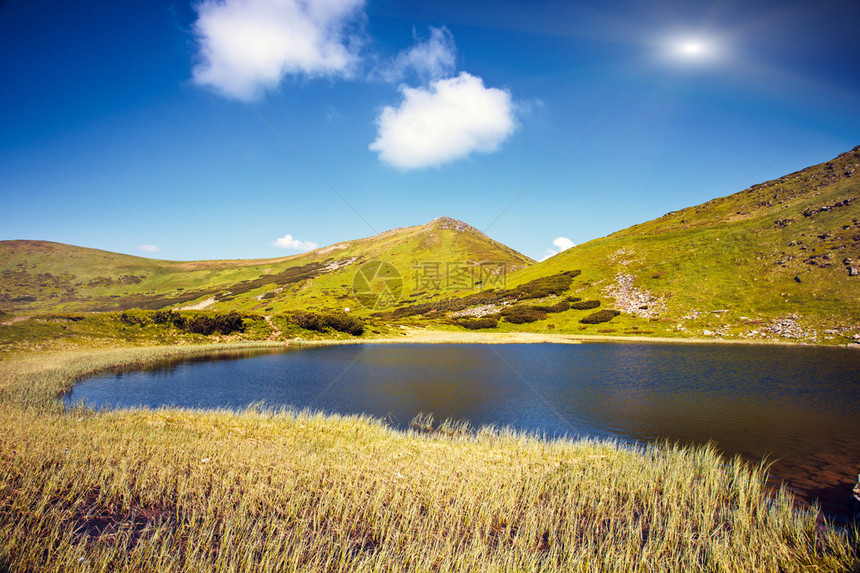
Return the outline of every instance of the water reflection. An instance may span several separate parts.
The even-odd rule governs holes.
[[[785,480],[807,499],[818,498],[830,512],[842,513],[860,464],[860,356],[850,349],[640,344],[623,343],[568,345],[360,345],[296,349],[239,360],[239,355],[172,363],[154,370],[101,376],[77,385],[69,397],[98,407],[161,406],[240,408],[261,400],[274,407],[284,405],[343,413],[368,413],[404,427],[418,411],[432,411],[437,418],[469,419],[476,426],[492,424],[558,435],[612,436],[635,441],[666,439],[683,443],[716,443],[727,455],[741,454],[758,462],[764,455],[774,462],[772,473]]]

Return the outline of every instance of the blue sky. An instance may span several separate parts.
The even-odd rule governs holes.
[[[8,0],[0,3],[0,239],[43,239],[151,257],[178,260],[275,257],[447,216],[461,219],[533,258],[717,197],[834,157],[860,143],[860,5],[855,1],[578,2],[532,1],[254,0],[67,2]]]

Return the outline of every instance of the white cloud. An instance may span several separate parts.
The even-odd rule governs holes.
[[[563,237],[557,237],[552,243],[562,251],[563,251],[576,246],[569,238]]]
[[[446,27],[438,28],[430,27],[430,38],[423,41],[418,41],[410,48],[399,53],[391,67],[381,73],[387,81],[398,81],[403,79],[409,71],[415,71],[423,82],[453,75],[456,69],[457,50],[453,36]]]
[[[398,168],[411,169],[435,166],[467,156],[473,152],[493,152],[515,130],[516,124],[511,94],[506,90],[485,87],[481,78],[461,71],[460,76],[433,81],[427,88],[400,87],[403,100],[398,108],[386,106],[378,118],[378,137],[369,147],[378,153],[382,161]]]
[[[278,248],[301,251],[306,251],[316,249],[319,244],[309,241],[303,241],[296,239],[290,234],[286,234],[285,236],[276,239],[273,243],[274,246]]]
[[[563,237],[558,237],[553,240],[553,244],[557,247],[558,250],[554,249],[547,249],[544,256],[541,261],[545,260],[561,252],[576,246],[569,238]]]
[[[357,39],[349,35],[349,28],[361,17],[364,0],[204,0],[197,8],[198,18],[194,25],[199,47],[199,62],[192,71],[193,81],[199,85],[212,88],[226,97],[249,101],[259,97],[263,91],[277,87],[284,76],[290,74],[314,76],[348,75],[357,60]]]
[[[160,251],[159,247],[155,245],[144,244],[137,247],[142,251],[148,253],[156,253]]]

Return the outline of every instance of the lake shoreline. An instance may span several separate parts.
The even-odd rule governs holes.
[[[434,344],[520,344],[543,343],[568,344],[597,343],[652,343],[741,345],[848,348],[860,349],[860,344],[830,345],[805,343],[780,340],[749,340],[626,336],[591,335],[575,334],[519,332],[461,332],[402,327],[401,336],[384,336],[375,338],[333,339],[292,339],[285,341],[286,345],[304,346],[317,345],[413,343]]]

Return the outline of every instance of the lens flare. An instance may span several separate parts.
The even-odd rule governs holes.
[[[680,34],[678,35],[667,35],[660,41],[661,47],[660,51],[665,61],[686,67],[694,66],[699,67],[712,64],[716,64],[725,59],[724,43],[711,35],[692,35]]]
[[[706,48],[700,42],[692,41],[688,41],[683,43],[679,46],[679,50],[681,54],[693,57],[703,54]]]

